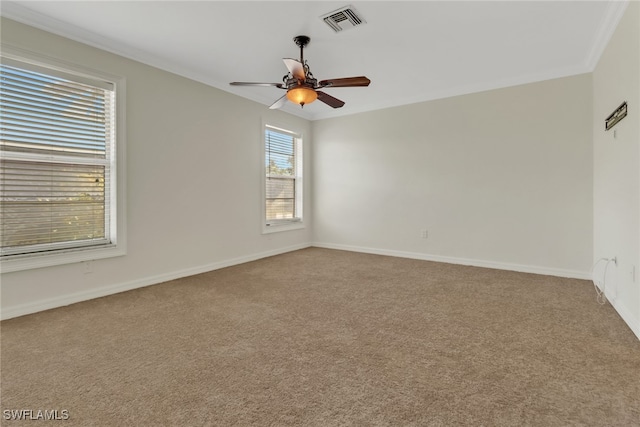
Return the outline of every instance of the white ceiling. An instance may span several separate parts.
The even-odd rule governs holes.
[[[407,1],[346,1],[232,1],[1,1],[1,12],[3,16],[113,52],[199,81],[269,106],[285,92],[275,87],[232,87],[227,83],[234,81],[281,82],[286,70],[281,57],[299,58],[299,49],[291,39],[302,33],[312,38],[305,55],[315,78],[324,79],[365,75],[373,81],[369,87],[324,89],[328,93],[347,102],[343,108],[335,110],[320,102],[301,107],[288,103],[283,110],[312,120],[343,115],[588,72],[592,70],[626,7],[626,1]],[[354,5],[367,24],[335,34],[319,17],[345,5]]]

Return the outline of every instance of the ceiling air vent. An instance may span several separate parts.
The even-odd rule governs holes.
[[[320,17],[326,24],[336,32],[338,32],[361,25],[367,23],[358,13],[353,6],[349,5],[331,12]]]

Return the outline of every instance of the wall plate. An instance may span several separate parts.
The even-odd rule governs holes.
[[[608,131],[627,115],[627,103],[625,102],[619,106],[614,112],[605,119],[605,130]]]

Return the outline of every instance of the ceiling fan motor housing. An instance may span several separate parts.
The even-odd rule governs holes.
[[[299,86],[306,86],[314,89],[318,87],[317,85],[318,83],[317,79],[308,77],[302,82],[295,77],[291,77],[287,75],[284,80],[284,85],[286,89],[290,89]]]
[[[310,37],[303,35],[299,35],[293,38],[296,45],[302,48],[306,47],[309,43],[310,41]]]

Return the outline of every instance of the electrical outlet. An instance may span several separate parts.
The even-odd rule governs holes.
[[[424,229],[421,232],[421,236],[423,239],[427,239],[428,237],[428,230]]]
[[[83,273],[85,274],[89,274],[93,272],[92,263],[91,261],[84,261],[83,264]]]

